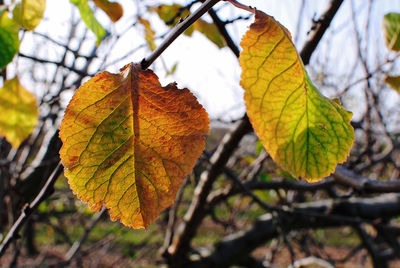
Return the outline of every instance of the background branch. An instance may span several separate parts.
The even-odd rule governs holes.
[[[214,250],[207,256],[198,261],[191,263],[189,267],[228,267],[239,262],[241,258],[245,258],[255,249],[272,239],[280,235],[279,228],[283,228],[288,232],[296,230],[312,228],[323,228],[347,225],[352,225],[357,218],[361,223],[363,219],[372,223],[375,219],[387,218],[400,215],[400,194],[385,194],[378,197],[368,198],[354,198],[347,200],[327,200],[300,204],[291,210],[289,209],[284,213],[280,213],[279,217],[281,225],[278,227],[272,214],[266,214],[257,219],[251,227],[228,236],[214,246]],[[310,218],[310,214],[315,215]]]
[[[31,214],[36,211],[41,202],[45,200],[52,192],[54,183],[61,174],[63,170],[63,167],[60,161],[57,166],[51,175],[50,175],[45,184],[39,193],[36,197],[30,204],[26,204],[23,209],[20,216],[9,231],[7,235],[4,239],[0,245],[0,258],[4,254],[7,248],[11,242],[15,239],[19,237],[19,232],[22,227],[28,219]]]
[[[204,14],[221,0],[207,0],[194,12],[187,18],[180,22],[174,27],[170,33],[156,49],[155,51],[141,61],[141,65],[143,69],[147,69],[164,51],[167,48],[171,45],[174,40],[178,37],[188,28]]]

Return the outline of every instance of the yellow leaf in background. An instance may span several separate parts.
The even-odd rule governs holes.
[[[385,42],[388,48],[395,51],[400,51],[400,13],[391,12],[391,13],[386,14],[383,18],[383,33],[385,38]]]
[[[5,81],[3,88],[0,88],[0,135],[5,136],[14,148],[18,148],[22,141],[24,141],[32,132],[38,121],[38,108],[36,103],[37,101],[34,95],[25,89],[19,82],[18,78],[16,76],[14,79]]]
[[[149,9],[150,11],[154,11],[157,13],[161,20],[162,20],[166,23],[165,24],[171,27],[175,26],[179,21],[180,20],[185,18],[189,16],[190,15],[190,11],[182,6],[178,4],[168,5],[163,4],[156,7],[150,7]],[[192,24],[184,33],[185,35],[190,36],[192,35],[194,30],[194,26]]]
[[[118,3],[114,2],[111,2],[107,0],[93,0],[96,5],[97,6],[104,11],[113,22],[117,22],[123,15],[123,10],[122,6]]]
[[[180,19],[183,19],[190,15],[190,10],[186,9],[181,5],[177,4],[167,5],[163,4],[156,7],[149,7],[150,11],[155,11],[164,22],[168,25],[174,26],[178,23]]]
[[[240,64],[242,68],[241,84],[245,91],[245,99],[248,115],[255,130],[266,149],[277,163],[296,177],[302,177],[310,181],[318,181],[333,172],[337,164],[346,160],[354,139],[354,131],[350,123],[352,114],[341,107],[336,100],[331,100],[323,96],[310,81],[303,64],[291,40],[289,32],[280,24],[271,17],[260,11],[256,11],[255,21],[245,35],[241,43],[243,50],[240,56]]]
[[[399,93],[400,93],[400,76],[388,76],[385,78],[385,82],[388,84]]]
[[[65,170],[65,174],[74,193],[94,210],[98,210],[105,204],[109,211],[112,220],[120,220],[124,225],[135,228],[146,227],[155,220],[161,212],[172,204],[184,177],[189,174],[205,146],[205,136],[208,132],[209,119],[207,113],[188,89],[179,90],[174,83],[161,87],[157,76],[150,70],[142,70],[139,64],[131,64],[126,66],[117,74],[102,72],[80,87],[76,92],[67,108],[60,129],[60,135],[63,145],[60,154]]]
[[[178,4],[174,4],[172,5],[160,5],[156,7],[151,7],[149,11],[155,11],[164,22],[171,27],[175,25],[180,19],[184,19],[191,14],[189,10],[182,6]],[[214,23],[209,23],[201,19],[199,19],[185,31],[185,35],[191,36],[195,30],[201,33],[208,39],[220,48],[224,47],[226,46],[224,38],[221,35],[218,29]]]
[[[44,12],[46,7],[46,0],[23,0],[17,4],[13,10],[13,19],[24,28],[29,31],[35,29],[40,23],[43,17]]]
[[[220,48],[224,47],[226,45],[224,40],[221,35],[218,29],[214,23],[209,23],[203,20],[199,19],[194,23],[194,27],[195,29],[203,34],[211,41]]]
[[[139,17],[138,20],[144,27],[145,29],[145,40],[146,40],[148,44],[150,49],[153,51],[156,49],[156,45],[154,39],[155,33],[151,27],[150,22],[147,20]]]

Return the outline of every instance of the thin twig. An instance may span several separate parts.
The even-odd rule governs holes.
[[[240,53],[240,51],[236,44],[234,42],[231,37],[227,31],[226,26],[225,28],[226,23],[223,22],[219,17],[216,12],[212,9],[211,8],[208,12],[217,28],[218,28],[218,30],[224,39],[227,45],[235,55],[237,57],[239,57]]]
[[[50,175],[45,184],[39,193],[36,197],[30,204],[26,204],[22,210],[21,214],[17,220],[13,225],[7,235],[4,239],[0,245],[0,258],[4,254],[10,243],[19,236],[19,232],[22,227],[26,222],[31,214],[36,210],[41,203],[43,201],[50,195],[53,190],[53,186],[58,177],[62,173],[63,169],[61,162],[59,162],[57,166],[51,175]]]
[[[75,241],[66,254],[65,253],[66,264],[70,263],[71,261],[78,252],[83,244],[86,240],[89,234],[105,213],[107,211],[105,207],[103,207],[102,210],[96,213],[89,224],[88,228],[86,228],[79,240]]]
[[[344,0],[332,0],[329,5],[325,12],[321,15],[315,27],[309,34],[308,40],[306,42],[300,54],[301,58],[305,66],[309,63],[311,55],[314,52],[322,37],[328,28],[335,15],[342,4]]]
[[[30,59],[37,62],[44,63],[53,64],[60,67],[63,67],[78,74],[82,76],[84,76],[88,75],[86,72],[79,70],[69,66],[67,66],[57,61],[53,61],[44,59],[42,59],[19,52],[18,55],[18,56]]]
[[[178,209],[183,197],[184,189],[185,188],[187,184],[188,178],[186,177],[183,182],[177,193],[173,206],[170,209],[168,215],[168,225],[167,225],[164,239],[164,243],[163,247],[159,250],[162,253],[166,252],[167,248],[171,244],[174,233],[174,229],[176,225],[176,218]]]

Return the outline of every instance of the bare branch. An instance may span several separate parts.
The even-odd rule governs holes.
[[[0,245],[0,256],[2,256],[5,252],[10,243],[19,236],[19,232],[22,227],[26,222],[31,214],[37,209],[41,202],[45,200],[49,196],[53,190],[53,186],[58,177],[62,173],[63,169],[61,162],[59,162],[57,166],[51,175],[50,175],[42,189],[36,197],[30,204],[26,204],[22,210],[21,214],[8,233]]]
[[[73,244],[65,255],[66,263],[64,264],[67,264],[71,262],[71,261],[78,252],[83,244],[86,240],[89,234],[105,213],[107,211],[105,207],[103,207],[102,210],[93,215],[88,227],[85,230],[81,237],[76,241]]]
[[[65,68],[78,74],[84,76],[85,76],[88,74],[84,71],[82,71],[69,66],[64,65],[62,62],[57,61],[53,61],[45,59],[38,58],[33,56],[27,55],[20,52],[19,51],[18,56],[25,58],[30,59],[36,62],[51,64]]]
[[[236,57],[239,57],[240,53],[239,49],[232,39],[227,30],[225,26],[227,24],[222,21],[221,20],[215,11],[211,8],[208,12],[217,28],[224,39],[228,47],[229,47]]]
[[[385,194],[378,197],[368,198],[354,198],[347,200],[328,200],[312,202],[299,205],[292,210],[287,208],[285,213],[279,213],[280,221],[280,226],[285,228],[286,232],[308,228],[325,228],[335,226],[351,225],[356,222],[369,221],[373,221],[377,219],[393,217],[400,215],[400,194]],[[226,267],[239,262],[241,258],[248,256],[253,250],[270,240],[280,235],[279,230],[272,214],[266,214],[257,219],[253,225],[249,228],[228,236],[219,243],[216,244],[212,253],[199,261],[190,264],[190,267]],[[310,213],[314,215],[310,218]]]
[[[340,165],[338,165],[334,174],[332,175],[335,180],[339,183],[353,188],[360,192],[373,193],[371,192],[380,193],[400,192],[400,181],[387,181],[371,180],[358,175]]]
[[[343,0],[332,0],[326,10],[316,22],[312,30],[310,31],[308,39],[301,52],[300,55],[303,61],[304,65],[308,65],[312,54],[316,48],[322,37],[328,28],[335,15],[343,2]]]
[[[141,61],[141,65],[143,69],[147,69],[164,51],[167,48],[171,45],[174,40],[178,37],[205,13],[209,10],[216,4],[221,0],[208,0],[204,3],[194,12],[187,18],[181,22],[176,25],[176,26],[170,33],[166,38],[160,45],[152,54],[145,58]]]
[[[210,161],[212,165],[209,170],[204,171],[201,175],[200,180],[195,190],[195,195],[189,208],[184,217],[184,222],[178,227],[178,231],[174,237],[172,245],[168,249],[168,253],[164,254],[172,259],[175,258],[181,258],[181,260],[174,260],[174,262],[178,261],[182,261],[182,258],[186,258],[186,254],[189,249],[190,242],[206,213],[206,200],[214,181],[221,173],[230,157],[237,147],[242,137],[251,130],[251,125],[247,118],[241,120],[234,130],[226,135],[223,141],[211,158]]]

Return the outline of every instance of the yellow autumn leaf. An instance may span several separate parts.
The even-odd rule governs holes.
[[[189,16],[190,15],[190,11],[182,6],[178,4],[167,5],[163,4],[156,7],[149,7],[149,11],[156,12],[162,21],[166,22],[164,23],[170,27],[171,27],[175,26],[180,20],[185,18]],[[185,30],[184,34],[188,36],[192,36],[194,30],[194,26],[192,25],[186,30]]]
[[[182,6],[183,5],[175,4],[170,5],[162,4],[161,5],[154,7],[149,7],[149,10],[152,11],[156,12],[160,18],[161,19],[168,25],[173,26],[178,23],[180,19],[183,19],[190,15],[190,11]]]
[[[337,164],[346,160],[354,139],[354,131],[350,123],[352,114],[341,107],[337,100],[331,100],[323,96],[315,87],[310,80],[288,32],[285,28],[271,17],[260,11],[255,11],[255,21],[245,35],[241,43],[243,50],[240,56],[240,64],[242,68],[241,84],[245,91],[245,99],[248,115],[253,127],[266,149],[277,163],[296,177],[302,177],[310,181],[317,181],[333,172]]]
[[[171,27],[175,25],[178,21],[187,17],[191,14],[189,10],[183,6],[178,4],[168,5],[163,4],[156,7],[151,7],[149,11],[155,11],[164,22]],[[225,41],[221,35],[218,29],[214,23],[209,23],[199,18],[194,24],[189,27],[184,33],[188,36],[191,36],[195,30],[199,32],[216,45],[220,48],[226,46]]]
[[[117,74],[102,72],[80,87],[75,94],[67,108],[60,129],[60,137],[63,143],[60,153],[66,176],[73,191],[83,202],[88,202],[91,209],[97,211],[105,204],[109,211],[112,220],[120,220],[124,225],[135,228],[145,228],[158,217],[159,213],[171,205],[184,177],[189,174],[205,146],[205,136],[208,132],[209,119],[207,113],[188,89],[179,90],[174,83],[161,87],[157,76],[150,70],[142,70],[139,64],[132,64],[126,66]]]
[[[201,19],[199,19],[192,25],[194,25],[194,29],[202,33],[203,34],[211,41],[220,48],[224,47],[226,45],[224,40],[221,35],[218,29],[214,23],[209,23]]]
[[[145,32],[145,39],[147,42],[149,46],[150,50],[154,51],[156,48],[155,40],[154,39],[155,33],[151,27],[150,22],[147,20],[140,17],[139,16],[138,21],[144,26]]]
[[[25,89],[19,82],[18,78],[16,77],[11,80],[5,80],[4,87],[0,89],[0,135],[5,136],[14,148],[18,148],[22,141],[24,141],[32,132],[38,121],[38,108],[36,103],[37,101],[34,95]]]
[[[29,31],[34,30],[40,23],[43,17],[44,12],[46,7],[46,0],[23,0],[18,3],[13,10],[13,19],[24,28]]]
[[[107,33],[106,31],[96,18],[90,6],[89,5],[88,0],[70,0],[70,4],[71,3],[77,7],[80,13],[82,19],[85,23],[88,28],[89,29],[96,35],[97,39],[96,45],[100,45],[101,41],[106,37]]]
[[[96,5],[97,6],[104,11],[113,22],[117,22],[123,15],[123,10],[122,6],[118,3],[114,2],[111,2],[107,0],[93,0]]]
[[[389,85],[395,90],[399,93],[400,93],[400,76],[388,76],[385,78],[385,82]]]

